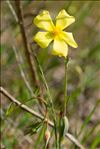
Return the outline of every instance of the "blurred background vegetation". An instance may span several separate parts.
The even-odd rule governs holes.
[[[21,0],[24,19],[24,24],[27,35],[28,42],[31,46],[33,51],[32,52],[37,54],[40,62],[43,69],[52,94],[54,105],[55,105],[56,113],[59,113],[59,110],[63,102],[63,87],[64,69],[63,58],[56,57],[49,55],[49,49],[42,49],[35,44],[32,39],[35,34],[38,30],[33,23],[34,17],[41,11],[45,9],[48,10],[53,18],[56,16],[61,9],[65,9],[68,13],[76,17],[76,22],[66,29],[66,31],[71,31],[74,35],[75,39],[78,44],[78,48],[76,49],[69,47],[69,54],[70,60],[68,66],[68,86],[69,104],[67,110],[70,126],[70,131],[75,137],[79,139],[84,146],[89,149],[93,149],[100,148],[100,107],[99,103],[100,99],[100,1],[59,1],[52,1],[44,0],[46,1]],[[15,20],[15,19],[10,10],[8,4],[6,0],[1,0],[1,46],[0,50],[1,58],[1,85],[11,93],[15,97],[19,100],[32,108],[37,111],[39,111],[39,104],[37,100],[29,100],[32,96],[28,90],[21,76],[20,71],[13,47],[16,46],[17,52],[21,60],[20,62],[27,79],[30,84],[33,91],[37,94],[38,91],[35,87],[34,83],[32,83],[29,67],[28,67],[26,58],[21,37],[21,33],[18,25]],[[33,135],[25,135],[26,130],[28,126],[37,119],[13,105],[3,96],[1,96],[1,121],[2,145],[7,149],[39,149],[43,148],[44,144],[43,134],[44,130],[43,127],[40,132]],[[62,149],[67,148],[65,149],[76,148],[68,139],[64,139]],[[53,147],[54,141],[53,136],[50,141],[50,149],[55,148]],[[16,6],[14,1],[12,0],[11,3],[16,12]],[[41,88],[44,88],[42,82],[40,77]],[[45,97],[45,90],[44,95]]]

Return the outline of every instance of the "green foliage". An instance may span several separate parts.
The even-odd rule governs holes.
[[[8,116],[14,112],[16,107],[17,106],[13,103],[11,103],[7,109],[6,112],[6,116]]]
[[[96,104],[95,105],[90,113],[86,118],[82,126],[81,127],[79,134],[80,135],[84,129],[84,127],[85,129],[91,119],[92,116],[99,105],[100,104],[100,100],[97,100]]]
[[[16,139],[15,138],[11,139],[13,140],[6,138],[3,140],[3,145],[4,143],[5,147],[7,147],[7,149],[13,149],[16,144],[18,143]]]
[[[64,116],[60,118],[59,125],[59,143],[60,147],[61,145],[62,138],[63,140],[65,136],[68,131],[69,127],[69,125],[68,118],[65,116]]]
[[[100,131],[96,136],[92,143],[90,147],[90,149],[94,149],[99,148],[100,142]]]
[[[86,148],[95,149],[100,147],[100,133],[98,132],[98,128],[100,124],[99,120],[98,115],[95,116],[95,110],[98,114],[99,109],[100,103],[99,99],[100,79],[100,42],[99,27],[100,17],[98,12],[100,3],[99,1],[88,1],[85,3],[81,1],[41,1],[25,0],[21,2],[23,11],[24,23],[26,34],[28,39],[28,43],[32,42],[32,49],[34,49],[33,53],[29,53],[32,54],[36,53],[38,59],[34,65],[36,65],[37,75],[39,76],[40,86],[44,100],[47,102],[48,97],[46,84],[44,85],[45,81],[43,77],[43,72],[46,77],[46,81],[47,81],[50,88],[50,94],[52,94],[52,97],[55,109],[54,111],[58,117],[59,110],[63,104],[63,87],[62,87],[64,75],[63,60],[62,58],[55,57],[48,54],[50,49],[52,50],[52,47],[44,49],[40,49],[33,43],[32,38],[34,36],[35,30],[33,23],[33,19],[36,14],[43,9],[49,10],[53,17],[57,14],[60,10],[65,8],[71,15],[75,16],[76,20],[75,24],[72,24],[66,31],[70,32],[72,31],[76,40],[78,44],[78,48],[76,50],[69,48],[69,60],[70,56],[74,64],[69,65],[68,72],[68,99],[67,112],[69,119],[70,130],[73,135],[75,131],[75,136],[83,143]],[[34,82],[31,81],[30,70],[28,66],[24,51],[23,44],[19,27],[10,11],[6,2],[2,0],[1,39],[2,43],[0,48],[1,62],[1,72],[2,84],[10,93],[24,104],[28,105],[28,106],[41,114],[40,110],[42,109],[43,115],[48,108],[49,114],[49,118],[53,120],[52,117],[52,113],[50,110],[50,105],[43,106],[39,103],[37,99],[33,99],[31,95],[26,87],[24,82],[21,76],[15,56],[12,48],[13,44],[15,44],[21,57],[22,57],[23,61],[22,67],[25,73],[25,75],[36,97],[40,96],[41,92],[40,89],[35,88]],[[41,121],[34,119],[34,117],[18,108],[15,104],[9,104],[5,98],[1,96],[1,103],[3,112],[7,109],[5,113],[6,117],[2,118],[2,127],[1,131],[2,135],[2,143],[7,149],[11,149],[20,148],[15,146],[21,143],[18,139],[19,135],[17,129],[18,129],[28,135],[32,141],[30,144],[31,148],[38,149],[44,147],[44,136],[46,128],[46,124]],[[52,144],[50,144],[50,149],[54,145],[55,147],[54,136],[54,130],[52,130],[51,139]],[[75,70],[78,65],[81,69],[81,73]],[[16,132],[17,138],[14,134],[10,135],[13,129]],[[88,112],[91,105],[95,105],[94,106],[90,113]],[[61,140],[63,135],[63,130],[60,130]],[[13,0],[13,2],[11,2],[14,7],[15,11],[17,10]],[[71,148],[70,142],[69,144],[68,148]],[[62,127],[64,128],[64,123],[62,123]],[[91,120],[93,116],[95,117],[92,121]],[[68,142],[65,140],[65,145]],[[12,37],[12,34],[16,36]],[[11,39],[15,37],[15,40]],[[41,67],[43,69],[41,72]],[[15,43],[12,41],[16,41]],[[83,119],[85,116],[85,120]],[[81,106],[79,105],[84,104]],[[23,139],[24,141],[24,134]]]
[[[87,128],[84,132],[84,135],[82,139],[82,143],[84,144],[84,143],[89,141],[93,133],[95,133],[96,128],[99,127],[100,123],[99,121],[98,123],[94,125],[94,127],[88,130]]]
[[[5,47],[5,45],[1,45],[0,48],[0,56],[3,52]]]
[[[28,134],[32,135],[36,133],[38,133],[38,132],[42,126],[43,125],[43,121],[36,121],[38,122],[34,122],[27,127],[25,131],[25,135]]]
[[[38,137],[36,142],[34,146],[34,148],[38,149],[40,143],[41,145],[42,147],[43,145],[41,143],[42,143],[44,139],[44,135],[47,127],[45,123],[43,123],[42,127],[39,133],[38,132]],[[38,142],[38,143],[37,144],[37,142]]]

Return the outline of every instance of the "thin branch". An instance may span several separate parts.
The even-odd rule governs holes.
[[[9,8],[12,13],[12,16],[13,14],[15,20],[17,24],[19,24],[22,36],[23,43],[24,47],[27,60],[29,65],[30,71],[32,78],[31,76],[33,83],[33,84],[36,88],[40,89],[40,95],[42,98],[43,94],[43,93],[40,87],[40,84],[37,78],[38,76],[36,72],[35,64],[34,62],[34,58],[31,51],[30,44],[28,43],[26,34],[25,29],[23,17],[21,8],[20,1],[18,0],[17,1],[15,0],[15,3],[17,7],[17,12],[18,10],[17,14],[10,1],[11,0],[7,0],[7,3]],[[23,73],[22,71],[21,74],[23,78],[25,83],[30,91],[32,92],[31,89],[32,88],[28,86],[31,86],[27,84],[29,84],[26,79],[24,74]],[[42,111],[41,107],[43,107],[42,103],[44,103],[40,101],[40,98],[39,101],[40,105],[39,109],[42,113]]]
[[[23,104],[17,100],[10,94],[2,87],[0,87],[0,92],[5,96],[12,102],[16,104],[18,106],[25,111],[38,118],[42,120],[44,119],[44,116],[43,116],[31,109],[27,106]],[[77,145],[77,147],[79,147],[81,149],[85,149],[73,135],[69,133],[67,133],[66,136],[70,141]],[[48,124],[52,127],[54,127],[54,124],[49,120],[48,120]],[[45,120],[46,122],[47,120],[48,119]]]
[[[18,18],[14,9],[12,6],[11,2],[8,0],[6,1],[8,5],[10,10],[11,10],[12,14],[14,17],[16,22],[18,23]]]
[[[22,12],[21,5],[20,1],[15,1],[17,8],[18,17],[19,21],[20,28],[22,35],[24,47],[26,55],[30,68],[33,80],[34,84],[35,82],[36,87],[40,87],[39,86],[36,75],[35,65],[33,61],[33,58],[30,53],[31,53],[31,50],[27,40],[27,38],[24,26],[24,22]]]
[[[17,100],[11,95],[2,87],[0,87],[0,92],[7,97],[10,101],[14,103],[22,109],[27,112],[35,116],[40,119],[43,119],[44,117],[36,112],[32,110],[28,107]]]
[[[26,86],[30,92],[33,97],[34,94],[31,88],[29,83],[26,78],[25,74],[22,68],[21,63],[22,61],[21,56],[18,55],[18,52],[16,48],[15,47],[14,45],[13,48],[16,58],[20,71],[22,77],[24,81]],[[8,5],[10,10],[11,10],[12,15],[13,15],[16,22],[17,23],[19,23],[17,15],[10,1],[8,0],[6,1]]]
[[[35,95],[32,90],[29,83],[26,78],[25,74],[21,65],[22,61],[22,59],[20,55],[19,55],[17,50],[14,45],[13,48],[16,58],[20,71],[20,72],[25,84],[32,96]]]
[[[35,65],[33,59],[33,58],[30,53],[31,53],[31,50],[27,40],[27,38],[25,30],[23,17],[22,12],[20,1],[18,0],[17,1],[15,0],[15,3],[17,8],[17,18],[18,18],[17,20],[15,16],[15,19],[18,24],[19,24],[21,32],[23,43],[24,48],[26,57],[28,62],[32,78],[34,85],[39,88],[39,83],[37,78]],[[8,3],[10,5],[8,5],[13,15],[16,16],[13,14],[16,14],[16,13],[13,8],[9,0]]]

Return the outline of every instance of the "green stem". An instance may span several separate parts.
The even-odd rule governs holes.
[[[67,66],[68,62],[68,58],[69,57],[65,58],[64,65],[65,63],[65,72],[64,85],[64,115],[66,115],[66,111],[68,99],[67,94]]]
[[[59,121],[59,129],[61,129],[61,125],[60,124],[62,117],[66,115],[66,110],[68,101],[67,90],[67,66],[68,62],[68,58],[67,56],[64,60],[65,73],[64,82],[64,100],[63,111],[61,111],[61,113]],[[61,149],[61,142],[60,133],[59,136],[59,149]]]
[[[56,119],[56,115],[54,109],[52,99],[49,88],[44,75],[42,68],[39,62],[37,57],[35,55],[36,60],[38,64],[38,65],[41,75],[43,81],[47,92],[48,98],[49,102],[48,100],[51,110],[51,113],[53,118],[55,131],[56,147],[58,149],[58,142],[57,129]]]
[[[60,135],[60,131],[61,127],[60,129],[61,125],[60,124],[61,120],[61,116],[59,119],[59,149],[61,149],[61,144]]]
[[[57,130],[56,117],[56,115],[54,109],[52,100],[49,88],[47,83],[43,72],[41,68],[41,72],[45,86],[47,91],[49,102],[51,107],[51,111],[53,118],[55,128],[55,132],[56,144],[56,148],[58,148],[58,144],[57,141],[58,143]]]

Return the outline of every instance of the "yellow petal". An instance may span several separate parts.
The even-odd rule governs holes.
[[[53,44],[53,48],[52,53],[54,55],[61,56],[59,57],[63,56],[66,57],[68,53],[68,46],[67,45],[63,40],[55,39]]]
[[[38,27],[47,31],[52,31],[54,27],[54,25],[51,19],[50,15],[48,11],[45,10],[42,12],[34,18],[34,24]]]
[[[78,46],[74,39],[73,35],[71,34],[73,33],[68,32],[64,32],[63,30],[62,35],[62,37],[65,42],[71,46],[75,48],[79,47]]]
[[[51,34],[48,32],[38,32],[34,37],[34,41],[37,42],[38,45],[42,48],[46,48],[53,39],[52,38]]]
[[[56,26],[58,26],[63,30],[64,29],[75,21],[75,19],[72,15],[71,17],[64,9],[62,10],[61,10],[56,18]]]

